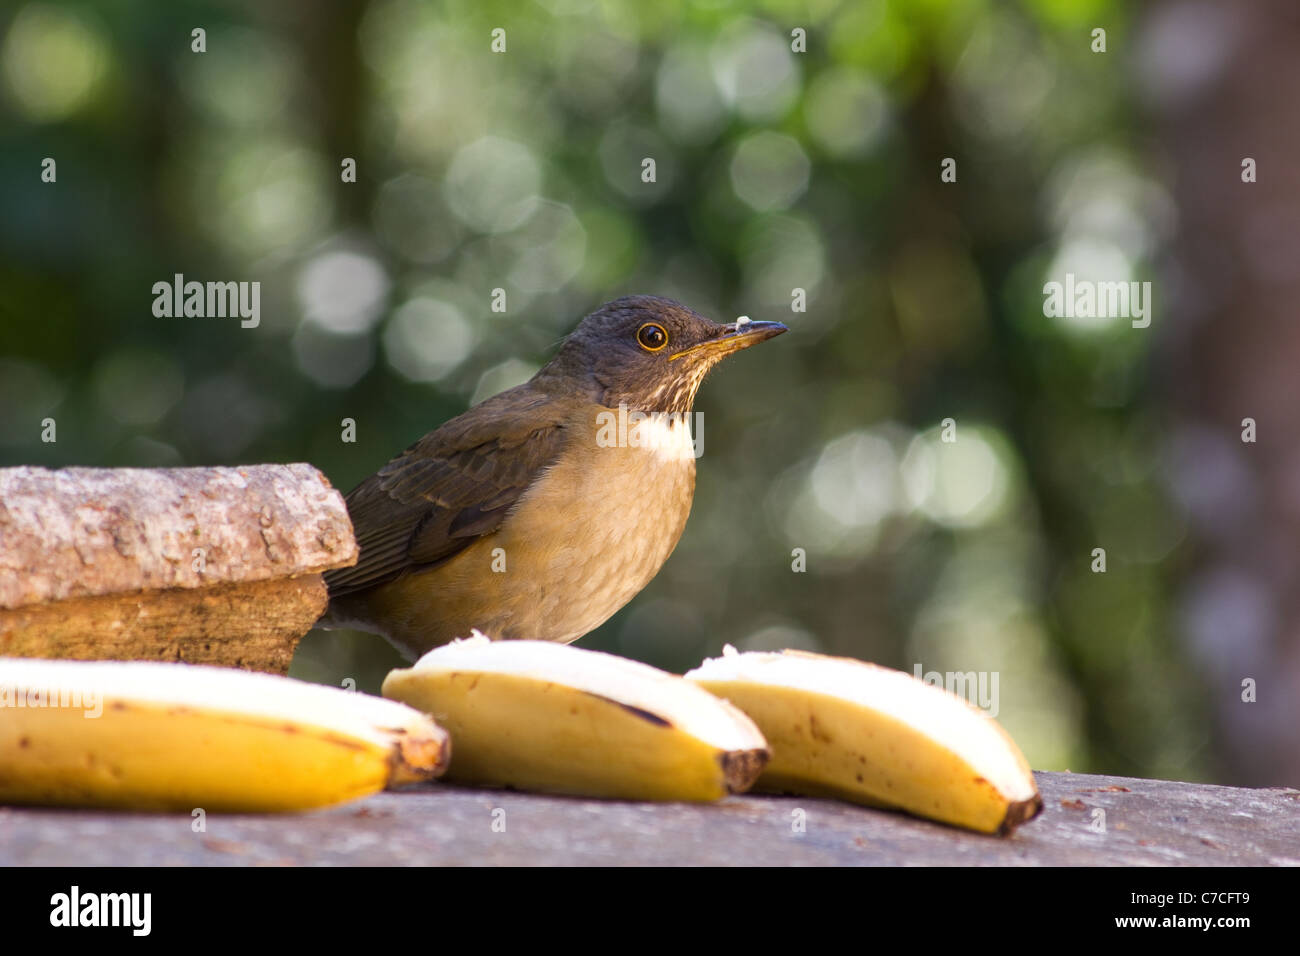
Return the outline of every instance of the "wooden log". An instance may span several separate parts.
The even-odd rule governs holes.
[[[358,552],[342,496],[310,464],[174,469],[0,468],[0,656],[100,659],[184,660],[285,673],[297,642],[322,613],[328,600],[321,572],[355,563]]]

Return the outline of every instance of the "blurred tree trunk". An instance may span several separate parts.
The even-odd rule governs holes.
[[[1176,239],[1156,290],[1163,385],[1173,420],[1167,459],[1172,487],[1186,509],[1197,541],[1197,559],[1180,598],[1180,632],[1205,675],[1213,710],[1206,722],[1213,725],[1227,778],[1239,784],[1300,784],[1300,317],[1295,309],[1300,288],[1300,64],[1300,10],[1292,0],[1264,0],[1252,3],[1165,2],[1154,6],[1147,17],[1136,61],[1179,214]],[[1243,182],[1243,161],[1255,160],[1258,182]],[[1244,439],[1251,418],[1257,441]],[[1247,702],[1252,681],[1256,702]]]

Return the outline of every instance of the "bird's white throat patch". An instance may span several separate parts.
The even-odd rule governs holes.
[[[648,449],[661,459],[670,460],[698,459],[702,453],[703,431],[702,413],[652,412],[630,410],[626,404],[620,404],[617,409],[602,409],[596,416],[596,442],[599,447],[632,447]]]

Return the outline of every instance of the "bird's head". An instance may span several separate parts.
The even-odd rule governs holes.
[[[775,322],[716,323],[669,299],[650,296],[629,296],[607,303],[583,319],[539,377],[577,377],[593,388],[600,403],[612,408],[625,403],[629,408],[649,412],[689,413],[699,386],[709,371],[728,355],[787,331],[786,326]]]

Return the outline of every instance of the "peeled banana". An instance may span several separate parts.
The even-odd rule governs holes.
[[[728,647],[721,658],[710,659],[684,676],[734,704],[754,719],[771,746],[772,756],[755,789],[826,796],[895,809],[987,833],[1004,833],[1037,815],[1043,806],[1029,767],[1018,748],[997,723],[963,699],[902,672],[859,661],[797,651],[739,653]]]
[[[769,756],[765,740],[751,720],[737,709],[678,676],[616,656],[545,641],[493,641],[477,636],[431,650],[411,668],[391,671],[384,683],[383,694],[427,712],[450,731],[456,747],[446,776],[449,780],[570,794],[646,800],[709,801],[750,788]]]
[[[450,746],[447,734],[425,715],[396,703],[371,696],[260,673],[193,665],[147,662],[75,662],[0,658],[0,802],[124,808],[137,810],[284,811],[318,807],[368,795],[385,787],[435,777],[446,767]]]

